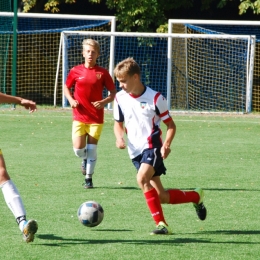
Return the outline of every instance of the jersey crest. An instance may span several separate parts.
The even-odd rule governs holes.
[[[143,110],[146,106],[147,104],[147,102],[140,102],[140,106]]]
[[[102,73],[98,72],[97,71],[96,76],[98,80],[101,79],[102,75]]]

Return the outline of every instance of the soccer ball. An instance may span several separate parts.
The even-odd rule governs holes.
[[[102,222],[104,215],[104,211],[102,207],[98,202],[92,201],[87,201],[83,203],[82,203],[78,209],[77,214],[79,220],[84,226],[89,227],[94,227],[98,225]]]

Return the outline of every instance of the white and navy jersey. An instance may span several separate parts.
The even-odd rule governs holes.
[[[124,122],[126,132],[128,140],[128,152],[131,159],[141,154],[145,149],[150,148],[160,148],[162,145],[162,141],[160,125],[161,119],[165,122],[171,119],[167,106],[167,102],[165,98],[159,93],[155,91],[148,87],[145,87],[145,90],[142,95],[138,96],[133,96],[127,93],[123,90],[117,93],[115,98],[114,105],[114,119],[119,122]]]

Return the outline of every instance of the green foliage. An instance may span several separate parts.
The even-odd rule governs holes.
[[[145,32],[154,31],[157,27],[157,32],[166,32],[164,24],[168,23],[164,12],[176,9],[183,8],[190,9],[196,4],[199,4],[192,0],[136,0],[104,0],[108,8],[115,11],[115,15],[117,18],[118,24],[117,31],[128,31]],[[239,14],[246,13],[248,9],[252,9],[255,14],[260,14],[260,0],[253,1],[249,0],[241,0],[241,4],[239,6]],[[44,11],[59,12],[59,4],[63,3],[72,4],[78,0],[45,0]],[[200,6],[201,10],[209,10],[212,5],[217,3],[217,8],[223,8],[231,0],[200,0]],[[23,12],[28,12],[31,8],[35,6],[39,0],[22,0],[24,4]],[[84,0],[94,4],[100,4],[103,0]]]
[[[44,10],[54,12],[59,12],[59,10],[57,6],[59,5],[59,2],[51,0],[47,0],[49,1],[45,4]]]
[[[44,5],[44,10],[47,11],[54,12],[52,13],[58,12],[60,11],[58,7],[59,5],[60,4],[64,2],[68,4],[71,4],[76,3],[76,0],[46,0],[46,3]],[[23,12],[29,12],[32,8],[36,6],[37,2],[37,0],[22,0],[23,4]]]
[[[158,33],[167,33],[168,31],[168,23],[164,24],[163,24],[158,27],[156,31]]]
[[[27,12],[33,7],[36,5],[37,0],[22,0],[23,4],[23,12]]]
[[[252,9],[253,13],[256,14],[260,14],[260,0],[255,1],[247,0],[241,0],[241,4],[239,6],[239,14],[241,15],[247,12],[248,9]]]
[[[151,24],[156,24],[156,26],[162,24],[166,19],[164,15],[162,7],[158,0],[142,0],[138,1],[118,0],[106,0],[107,7],[116,11],[117,20],[119,21],[118,29],[122,31],[131,31],[133,28],[136,31],[151,31]]]
[[[217,6],[218,8],[222,8],[226,6],[228,0],[220,0]]]
[[[108,8],[114,10],[117,18],[119,31],[130,31],[145,32],[154,31],[157,27],[159,32],[163,32],[165,28],[159,26],[167,23],[167,20],[165,16],[165,12],[171,10],[181,8],[192,8],[194,4],[194,0],[181,0],[183,1],[175,0],[138,0],[140,1],[132,0],[104,0]],[[70,4],[74,3],[78,0],[45,0],[44,10],[52,12],[59,12],[59,4],[64,2]],[[22,0],[24,4],[23,12],[28,12],[31,8],[35,6],[39,0]],[[215,0],[201,0],[201,9],[204,10],[209,8],[211,3]],[[85,0],[91,3],[96,4],[100,4],[102,0]]]

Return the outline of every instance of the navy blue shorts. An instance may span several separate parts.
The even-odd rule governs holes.
[[[153,176],[159,176],[163,174],[166,174],[166,168],[164,165],[162,157],[160,152],[160,148],[154,148],[150,149],[145,149],[141,154],[136,157],[132,159],[132,162],[138,171],[142,163],[146,163],[154,167],[155,173]]]

